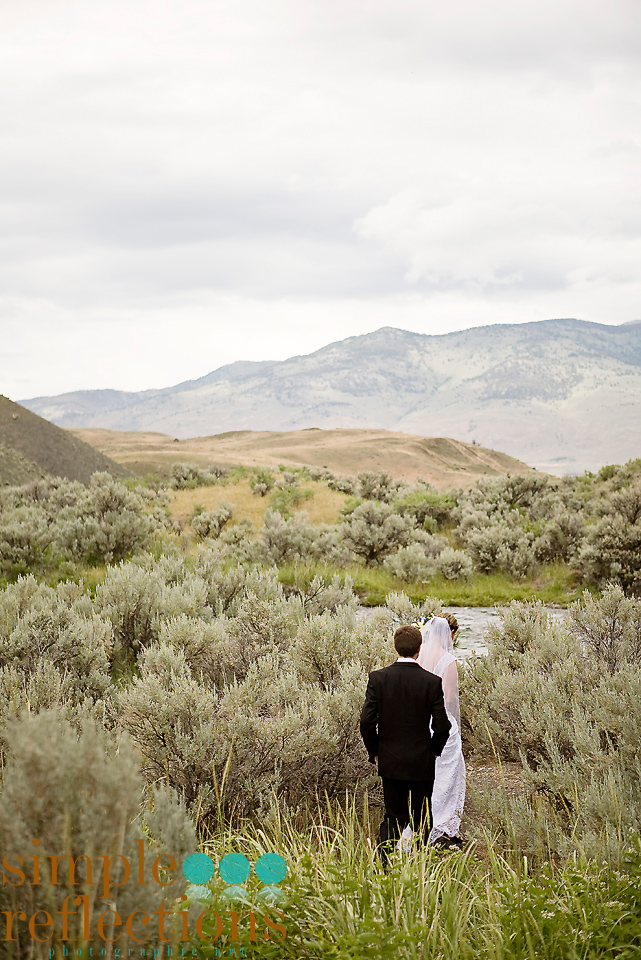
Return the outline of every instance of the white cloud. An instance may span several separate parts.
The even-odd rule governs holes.
[[[405,280],[409,283],[439,290],[468,290],[489,295],[507,290],[527,293],[568,290],[583,282],[605,281],[613,285],[636,282],[641,254],[641,206],[623,195],[616,185],[588,180],[577,182],[571,166],[561,175],[539,183],[470,185],[441,203],[427,202],[416,192],[403,191],[370,212],[355,225],[362,236],[390,247],[406,264]]]
[[[636,0],[495,0],[489,5],[473,0],[273,0],[21,0],[0,0],[0,12],[7,26],[0,44],[0,331],[10,351],[1,369],[5,391],[16,398],[89,386],[147,387],[201,375],[228,359],[285,357],[386,323],[430,333],[479,324],[569,315],[618,324],[638,316],[641,201],[639,175],[641,8]]]

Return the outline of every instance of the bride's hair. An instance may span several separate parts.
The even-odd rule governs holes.
[[[459,628],[459,624],[456,618],[453,614],[449,613],[444,613],[443,618],[448,622],[451,631],[453,636]]]
[[[395,648],[399,656],[406,657],[414,657],[421,645],[422,641],[422,636],[420,631],[417,627],[410,625],[403,625],[396,630],[394,636],[394,642]]]

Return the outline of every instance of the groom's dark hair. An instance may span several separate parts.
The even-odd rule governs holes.
[[[394,637],[394,642],[395,648],[399,656],[406,657],[414,657],[420,648],[422,641],[422,636],[420,631],[417,627],[409,625],[400,626],[395,632]]]

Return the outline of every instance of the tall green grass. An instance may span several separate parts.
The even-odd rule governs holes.
[[[414,603],[420,603],[428,596],[437,596],[447,605],[460,606],[481,606],[506,605],[512,600],[540,600],[547,603],[563,606],[580,597],[584,588],[578,585],[575,577],[564,563],[547,564],[536,579],[524,580],[514,578],[502,573],[489,574],[475,573],[470,581],[454,580],[436,577],[425,583],[405,583],[392,575],[382,567],[368,567],[357,565],[344,568],[318,563],[283,564],[279,569],[279,579],[283,584],[298,585],[304,580],[311,580],[315,574],[332,577],[336,573],[342,578],[349,575],[365,606],[384,605],[386,595],[391,592],[405,592]]]
[[[260,884],[252,874],[246,885],[248,902],[243,907],[245,919],[238,927],[239,941],[232,942],[226,932],[208,946],[195,937],[190,946],[202,960],[224,955],[240,956],[241,945],[248,956],[287,960],[310,958],[393,960],[508,960],[582,960],[641,957],[641,848],[637,837],[629,838],[620,871],[578,858],[556,868],[532,873],[526,858],[504,859],[488,837],[482,856],[473,844],[464,850],[447,851],[416,845],[409,854],[397,854],[386,874],[377,859],[366,815],[360,819],[352,808],[324,816],[322,825],[303,831],[278,814],[264,826],[222,830],[202,847],[217,862],[226,852],[243,852],[252,863],[263,853],[274,850],[286,860],[289,873],[282,883],[285,938],[277,942],[264,940],[262,916],[266,908],[260,897]],[[212,910],[241,905],[225,899],[225,884],[217,877],[211,884]],[[258,940],[250,942],[248,914],[251,907],[257,918]]]

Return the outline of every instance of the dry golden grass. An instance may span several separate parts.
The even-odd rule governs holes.
[[[276,467],[280,465],[326,467],[336,474],[355,476],[366,470],[384,471],[413,483],[419,476],[440,489],[471,486],[480,478],[516,473],[530,473],[532,468],[506,454],[447,438],[417,436],[379,429],[356,429],[277,431],[235,431],[213,436],[179,440],[159,433],[115,431],[91,428],[73,431],[75,435],[140,476],[151,473],[167,476],[173,462],[193,462],[204,468],[213,462],[223,466]]]
[[[206,510],[215,509],[223,499],[233,504],[235,509],[231,525],[243,519],[249,520],[256,530],[263,525],[265,515],[270,499],[269,495],[262,497],[253,494],[248,480],[242,480],[234,484],[230,484],[176,491],[170,494],[170,511],[172,518],[185,522],[193,513],[196,506],[200,505]],[[339,511],[347,499],[345,495],[328,489],[325,484],[306,480],[302,485],[303,490],[313,490],[313,496],[292,510],[295,514],[305,510],[312,524],[329,523],[333,524],[339,521]]]
[[[335,524],[339,519],[339,512],[348,498],[344,494],[330,490],[324,483],[305,482],[302,489],[314,489],[314,496],[308,501],[300,505],[294,512],[306,511],[311,523],[315,524],[326,523]]]

